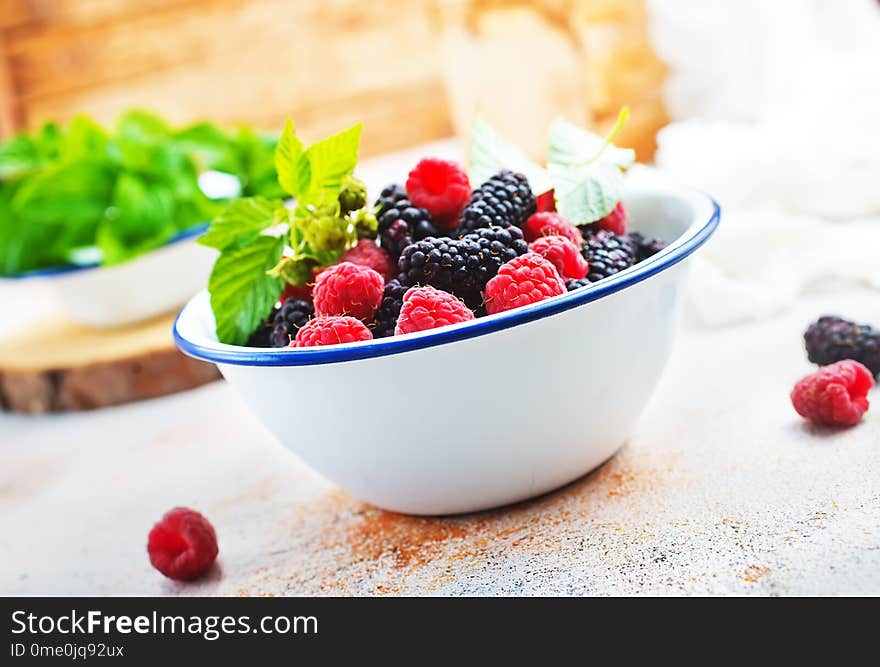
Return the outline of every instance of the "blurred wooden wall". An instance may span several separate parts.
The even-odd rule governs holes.
[[[471,0],[175,0],[0,0],[0,135],[51,119],[64,120],[82,111],[109,125],[122,110],[134,106],[152,107],[178,123],[208,117],[224,122],[246,121],[267,129],[280,128],[285,117],[292,116],[307,138],[315,138],[360,120],[364,122],[364,154],[373,154],[453,134],[454,127],[444,79],[442,39],[457,15],[448,8],[465,9],[461,19],[472,29],[477,15],[526,6],[536,19],[557,28],[579,53],[578,61],[588,72],[590,115],[601,124],[623,103],[648,102],[647,130],[641,132],[645,158],[661,117],[657,106],[662,72],[645,43],[643,0],[538,0],[526,3]],[[524,50],[524,58],[541,59],[541,54]]]

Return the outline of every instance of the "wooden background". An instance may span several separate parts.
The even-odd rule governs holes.
[[[289,115],[310,140],[359,120],[364,121],[364,154],[372,154],[450,135],[462,128],[482,90],[469,91],[470,78],[452,68],[462,34],[490,54],[500,36],[522,35],[522,59],[495,73],[511,85],[493,96],[507,132],[522,134],[533,120],[526,116],[509,118],[509,111],[545,95],[547,109],[558,107],[602,127],[624,102],[634,110],[624,141],[636,146],[642,159],[651,158],[655,130],[666,122],[659,94],[664,72],[647,43],[643,0],[536,0],[532,2],[485,0],[193,0],[0,0],[0,135],[5,136],[48,119],[64,119],[83,111],[108,124],[123,110],[135,105],[154,108],[178,122],[208,117],[227,122],[246,121],[267,129],[278,129]],[[524,66],[563,83],[564,101],[538,87],[530,99],[531,82],[517,76]]]

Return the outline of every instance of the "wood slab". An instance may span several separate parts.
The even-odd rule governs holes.
[[[40,413],[92,409],[166,395],[199,386],[221,377],[215,366],[185,356],[176,349],[171,334],[173,314],[145,322],[119,328],[93,329],[55,318],[40,321],[20,334],[0,341],[0,407],[7,410],[30,413]]]

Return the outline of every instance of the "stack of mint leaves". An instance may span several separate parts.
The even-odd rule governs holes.
[[[108,131],[86,116],[76,116],[65,128],[51,122],[32,133],[22,133],[0,144],[0,276],[69,264],[84,256],[97,258],[103,265],[117,265],[161,246],[178,233],[212,219],[227,201],[210,199],[199,186],[199,176],[208,171],[224,172],[237,178],[242,195],[280,196],[273,161],[275,142],[244,125],[228,132],[207,121],[176,130],[156,114],[134,109],[122,115],[112,131]]]

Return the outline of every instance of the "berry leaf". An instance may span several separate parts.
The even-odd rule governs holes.
[[[263,231],[277,223],[277,211],[284,208],[282,202],[278,200],[271,200],[260,197],[252,197],[234,201],[230,204],[218,215],[214,218],[206,234],[199,239],[200,244],[220,250],[233,246],[240,246],[254,239]]]
[[[330,191],[335,198],[341,190],[345,180],[351,176],[357,164],[359,144],[362,126],[359,122],[350,128],[313,144],[306,150],[305,155],[309,163],[310,175],[307,193],[313,196]]]
[[[635,152],[631,149],[619,148],[610,143],[609,139],[593,133],[574,125],[563,118],[557,118],[550,127],[549,136],[548,164],[565,166],[582,165],[594,160],[598,161],[609,162],[623,169],[630,167],[635,160]]]
[[[309,161],[305,155],[305,151],[302,143],[296,135],[292,121],[288,119],[281,137],[275,151],[274,160],[279,182],[284,191],[294,197],[298,197],[307,190],[311,179],[311,174]]]
[[[477,114],[473,122],[470,137],[468,172],[471,184],[475,187],[485,182],[502,169],[507,169],[524,174],[527,178],[534,194],[539,195],[551,189],[552,185],[545,169],[530,160],[520,148],[501,137],[481,114]]]
[[[617,165],[606,162],[597,162],[582,166],[549,165],[550,173],[554,181],[557,212],[574,225],[584,225],[597,221],[610,213],[621,198],[624,190],[624,182],[623,175]]]
[[[211,305],[215,318],[217,338],[221,343],[244,345],[257,326],[267,315],[278,298],[284,286],[284,279],[267,273],[279,263],[285,244],[285,236],[261,236],[246,246],[238,248],[232,247],[224,250],[216,261],[209,280],[209,289]]]

